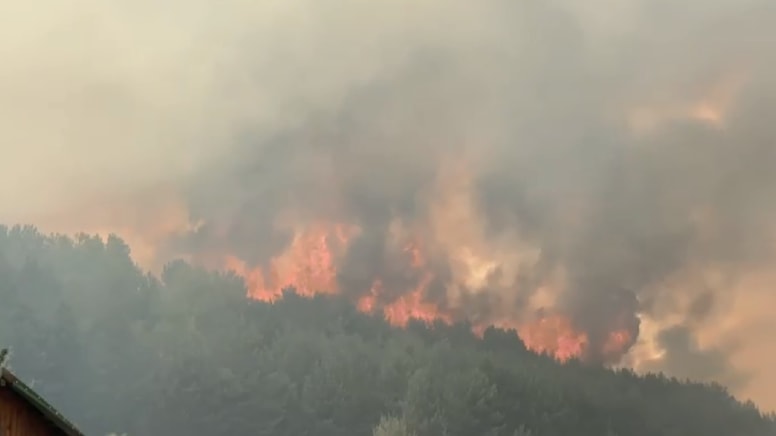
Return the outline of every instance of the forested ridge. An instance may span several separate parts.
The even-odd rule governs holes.
[[[573,361],[564,365],[527,351],[514,332],[490,329],[479,339],[467,325],[411,323],[406,329],[393,328],[377,317],[360,313],[345,300],[335,297],[303,298],[290,293],[274,304],[246,300],[243,281],[232,274],[207,271],[179,261],[169,264],[158,278],[144,272],[132,262],[128,247],[118,238],[47,236],[30,227],[0,227],[0,345],[11,347],[10,367],[91,436],[113,432],[131,435],[256,435],[503,436],[526,435],[549,436],[763,436],[776,434],[776,420],[749,403],[740,403],[720,386],[683,382],[660,375],[638,376],[631,372],[589,367]]]

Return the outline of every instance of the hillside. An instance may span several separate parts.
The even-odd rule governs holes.
[[[381,319],[360,313],[344,299],[333,297],[302,298],[289,292],[275,304],[246,300],[243,281],[234,275],[205,271],[181,262],[170,264],[157,279],[134,266],[127,247],[120,239],[44,236],[32,228],[0,228],[0,344],[11,346],[10,366],[90,434],[125,433],[132,435],[261,435],[284,436],[311,435],[435,435],[640,436],[762,436],[776,434],[776,420],[760,413],[754,404],[740,404],[720,386],[685,383],[659,375],[638,376],[633,373],[586,366],[574,361],[565,364],[528,352],[514,332],[490,329],[480,338],[473,335],[470,326],[412,323],[405,329],[394,328]]]

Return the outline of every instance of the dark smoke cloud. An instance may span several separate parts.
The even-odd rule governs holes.
[[[670,351],[662,361],[651,369],[657,371],[664,371],[680,379],[702,380],[708,382],[716,382],[724,385],[732,389],[739,389],[750,381],[750,375],[731,366],[727,356],[736,348],[729,344],[725,346],[707,349],[701,348],[693,336],[691,328],[679,325],[664,330],[659,336],[659,341],[662,346]]]
[[[529,298],[547,274],[562,268],[568,279],[559,307],[590,335],[593,350],[602,348],[608,333],[617,328],[639,334],[639,313],[659,317],[669,313],[696,320],[699,329],[726,288],[708,289],[697,275],[712,267],[731,281],[759,263],[773,260],[773,196],[776,185],[774,131],[767,119],[775,92],[765,54],[773,46],[775,34],[764,24],[775,14],[765,3],[674,6],[650,2],[616,41],[590,33],[587,18],[559,3],[540,2],[513,4],[486,2],[471,9],[499,15],[498,38],[477,38],[455,44],[445,38],[419,41],[406,51],[390,74],[350,87],[336,108],[300,118],[295,127],[268,141],[247,139],[231,170],[208,182],[211,192],[197,188],[191,193],[195,211],[219,230],[211,236],[200,234],[202,243],[224,244],[259,266],[282,247],[289,236],[274,227],[278,215],[292,209],[304,219],[336,219],[358,224],[364,231],[351,245],[337,277],[344,292],[359,295],[368,291],[375,276],[384,280],[386,304],[416,286],[422,279],[386,246],[393,220],[423,220],[440,166],[448,158],[462,158],[470,163],[475,179],[474,197],[486,223],[486,238],[495,241],[509,234],[518,234],[520,241],[541,248],[541,258],[527,274],[523,268],[516,291],[523,296],[505,307],[502,294],[476,289],[464,290],[463,305],[448,304],[461,318],[484,320],[525,313]],[[658,340],[669,351],[664,368],[695,367],[689,356],[698,355],[688,327],[668,326]],[[426,297],[447,307],[446,281],[452,277],[443,256],[436,259],[437,280]],[[715,102],[722,121],[693,118],[692,107],[704,98],[736,100]],[[645,133],[628,116],[640,105],[652,106],[654,121]],[[718,353],[713,374],[698,369],[697,377],[723,377],[725,353]],[[715,97],[716,88],[739,79],[744,83],[728,97]],[[676,276],[684,277],[677,287],[665,284]],[[618,360],[620,356],[592,355],[593,359]]]
[[[37,161],[52,178],[35,180],[26,198],[7,188],[0,189],[1,208],[25,219],[50,206],[44,188],[57,180],[57,206],[72,204],[72,198],[112,197],[113,192],[153,191],[159,184],[179,187],[196,229],[171,239],[169,250],[209,263],[211,254],[233,254],[252,265],[264,266],[290,243],[295,226],[330,220],[358,225],[362,232],[352,241],[337,272],[342,292],[362,296],[377,276],[383,283],[386,304],[424,280],[401,247],[390,245],[398,221],[438,244],[425,260],[436,275],[425,297],[461,318],[482,322],[530,318],[547,282],[563,284],[558,302],[547,308],[567,315],[591,337],[591,359],[612,363],[623,356],[600,352],[610,331],[621,328],[642,336],[630,358],[651,338],[668,354],[644,367],[727,381],[737,365],[753,370],[752,378],[776,385],[763,363],[776,356],[772,346],[756,359],[733,363],[733,358],[768,345],[746,341],[750,332],[734,323],[725,334],[741,337],[740,347],[728,348],[707,338],[731,317],[747,318],[735,308],[751,294],[737,284],[773,265],[776,206],[776,128],[770,120],[776,97],[774,6],[767,0],[611,1],[424,0],[420,1],[285,0],[256,3],[231,1],[162,8],[141,2],[80,3],[59,26],[87,22],[66,46],[74,50],[30,61],[18,55],[21,74],[6,73],[0,93],[27,102],[22,108],[51,129],[14,121],[0,139],[11,144],[23,136],[58,144],[42,151],[16,146],[17,163],[0,172],[15,181]],[[478,250],[504,261],[477,284],[462,284],[453,296],[446,285],[458,278],[461,260],[438,240],[478,242]],[[136,33],[153,42],[154,50],[112,65],[106,54],[134,53]],[[8,53],[43,53],[40,41],[29,42]],[[34,81],[53,66],[61,72],[56,82]],[[48,106],[79,110],[43,111]],[[773,302],[767,290],[757,297]],[[61,90],[82,89],[75,97]],[[471,177],[471,186],[456,186]]]

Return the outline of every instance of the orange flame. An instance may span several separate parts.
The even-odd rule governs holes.
[[[582,356],[589,342],[588,336],[582,332],[576,331],[568,318],[557,315],[553,315],[541,318],[533,323],[524,325],[518,331],[527,348],[538,353],[553,355],[558,361],[566,361],[572,358],[577,358]]]
[[[312,296],[318,293],[335,293],[339,291],[336,278],[337,273],[336,266],[337,258],[343,254],[348,242],[354,233],[354,229],[341,225],[327,226],[319,224],[297,233],[286,251],[270,261],[266,272],[260,268],[250,268],[241,260],[232,256],[227,256],[224,262],[226,268],[243,277],[246,282],[249,297],[264,301],[274,301],[282,295],[282,291],[287,288],[294,288],[297,293],[304,296]]]
[[[337,266],[344,255],[351,238],[360,231],[353,226],[316,224],[298,232],[285,252],[271,259],[265,267],[250,267],[240,259],[230,256],[224,258],[223,266],[244,278],[250,298],[266,301],[274,301],[281,297],[283,289],[294,288],[301,296],[312,296],[318,293],[337,294],[340,290],[337,281]],[[409,289],[399,297],[382,302],[385,291],[381,277],[374,277],[370,288],[354,302],[360,311],[370,313],[381,313],[390,324],[404,327],[412,319],[430,322],[439,321],[450,324],[454,322],[454,316],[426,298],[428,289],[434,278],[421,244],[415,240],[405,244],[402,252],[410,266],[420,277],[414,289]],[[529,323],[523,323],[516,329],[528,348],[536,352],[548,354],[561,361],[583,356],[589,341],[586,334],[575,329],[570,319],[559,314],[553,314]],[[607,342],[605,352],[613,352],[629,341],[629,334],[625,331],[615,331]],[[483,332],[488,325],[474,325],[475,332]]]

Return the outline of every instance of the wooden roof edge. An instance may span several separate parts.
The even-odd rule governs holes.
[[[11,390],[20,396],[29,403],[57,428],[62,431],[68,436],[85,436],[73,423],[68,420],[50,404],[9,370],[4,367],[0,369],[0,382],[4,382]]]

